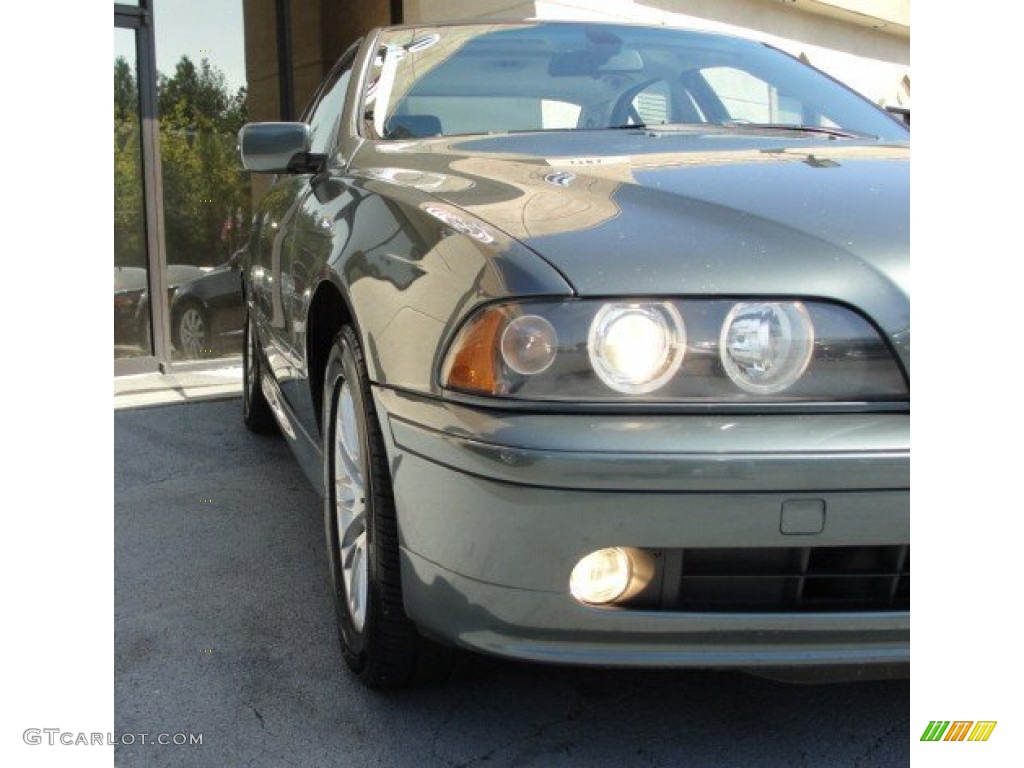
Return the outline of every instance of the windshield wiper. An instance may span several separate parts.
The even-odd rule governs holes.
[[[870,134],[846,129],[807,125],[774,123],[761,123],[730,120],[717,124],[721,127],[738,130],[762,131],[766,130],[821,135],[831,138],[868,139],[878,140],[877,136]]]

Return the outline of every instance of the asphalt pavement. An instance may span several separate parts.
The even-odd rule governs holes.
[[[595,670],[497,663],[466,680],[439,687],[383,694],[366,690],[349,677],[341,662],[328,587],[320,502],[282,440],[252,435],[243,428],[239,399],[117,410],[115,414],[115,730],[124,743],[114,749],[117,766],[346,766],[448,766],[707,766],[895,766],[909,764],[909,682],[897,681],[819,685],[788,685],[732,672]]]

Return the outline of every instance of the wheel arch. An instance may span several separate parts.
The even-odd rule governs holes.
[[[343,290],[331,279],[324,279],[317,287],[310,302],[307,314],[306,339],[307,380],[318,428],[323,434],[323,382],[327,364],[333,342],[341,328],[347,324],[353,325],[359,333],[350,301]]]

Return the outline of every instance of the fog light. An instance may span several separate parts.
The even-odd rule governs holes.
[[[649,553],[635,548],[612,547],[598,550],[582,558],[573,569],[570,579],[570,592],[578,601],[591,604],[605,604],[627,599],[636,595],[647,585],[654,571],[653,560]]]

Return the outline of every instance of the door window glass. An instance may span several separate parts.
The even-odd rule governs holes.
[[[311,130],[311,152],[315,154],[326,154],[334,147],[351,73],[351,60],[336,72],[332,81],[327,86],[308,120]]]

